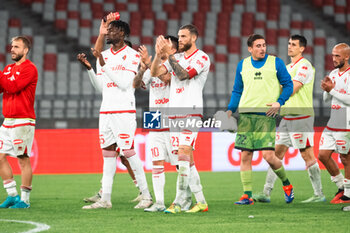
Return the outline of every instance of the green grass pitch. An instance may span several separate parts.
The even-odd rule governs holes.
[[[343,205],[334,205],[329,203],[337,188],[331,181],[327,172],[322,170],[322,179],[324,192],[327,198],[327,203],[303,204],[299,202],[312,196],[312,189],[306,171],[288,171],[287,173],[295,191],[295,201],[291,204],[285,204],[280,181],[278,180],[272,194],[271,203],[256,203],[250,206],[237,206],[233,204],[242,195],[242,189],[239,172],[201,172],[200,174],[205,196],[209,205],[209,212],[193,214],[182,213],[175,215],[160,213],[147,213],[132,208],[137,204],[129,201],[137,196],[137,191],[127,174],[116,174],[112,197],[113,208],[108,210],[103,209],[95,210],[82,210],[83,203],[82,198],[93,195],[99,189],[101,174],[72,175],[35,175],[33,182],[33,191],[31,195],[31,208],[19,210],[5,209],[0,209],[0,219],[7,219],[38,222],[48,224],[51,228],[46,232],[55,232],[59,233],[68,232],[173,232],[318,232],[350,232],[350,212],[344,212],[340,210]],[[23,232],[31,230],[34,226],[21,223],[8,222],[0,221],[0,232]],[[166,205],[170,204],[175,195],[175,189],[176,173],[166,173],[166,184],[165,197]],[[254,186],[254,192],[262,191],[266,172],[253,172]],[[0,191],[1,202],[5,199],[6,193],[3,187]],[[148,184],[152,190],[151,174],[147,174]],[[17,183],[20,184],[20,177],[16,176]],[[251,214],[255,218],[248,218]]]

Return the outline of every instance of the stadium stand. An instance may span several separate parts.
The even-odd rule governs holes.
[[[210,55],[212,64],[204,92],[205,106],[216,109],[226,109],[231,93],[237,64],[241,58],[248,56],[246,40],[251,33],[265,34],[268,45],[268,52],[277,55],[288,63],[287,47],[290,34],[300,33],[307,37],[309,44],[305,55],[314,65],[316,69],[315,94],[315,106],[322,107],[321,92],[319,82],[329,70],[333,69],[331,61],[331,49],[337,41],[345,38],[342,33],[327,30],[335,24],[346,25],[350,31],[350,0],[312,0],[299,10],[298,4],[303,4],[301,0],[293,1],[277,0],[129,0],[4,0],[5,4],[0,9],[0,69],[12,61],[6,52],[9,48],[10,39],[15,35],[24,34],[32,38],[33,48],[30,57],[38,67],[39,77],[36,108],[38,117],[44,119],[64,119],[97,118],[99,105],[101,98],[92,87],[87,76],[75,59],[77,53],[83,51],[87,53],[97,38],[101,19],[108,12],[119,11],[123,20],[130,23],[132,29],[130,39],[135,48],[144,43],[153,54],[155,37],[162,34],[177,34],[178,27],[189,22],[195,24],[199,30],[198,46]],[[142,110],[147,104],[147,92],[137,90],[138,117],[141,117]],[[334,21],[316,18],[315,11],[334,18]],[[19,17],[14,9],[21,10],[23,16]],[[320,23],[329,27],[317,27]]]

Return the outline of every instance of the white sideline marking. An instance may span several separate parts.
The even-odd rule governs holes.
[[[30,224],[35,226],[36,228],[33,229],[28,231],[22,232],[23,233],[34,233],[48,230],[49,228],[50,230],[50,226],[46,224],[42,223],[35,222],[29,221],[12,220],[4,219],[0,219],[0,221],[12,222],[21,223]]]

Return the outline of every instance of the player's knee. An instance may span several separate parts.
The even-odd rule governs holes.
[[[277,158],[274,153],[273,151],[267,151],[263,153],[263,157],[269,164],[273,163],[273,161]]]
[[[327,161],[329,158],[328,154],[320,152],[318,155],[318,159],[323,163]]]
[[[125,149],[127,150],[123,150],[123,153],[126,158],[129,158],[135,155],[136,153],[134,149]]]
[[[179,155],[180,153],[183,154],[190,155],[192,151],[192,147],[191,146],[181,145],[180,144],[178,151]]]
[[[31,166],[30,162],[30,158],[26,155],[22,155],[17,157],[18,159],[19,164],[21,168],[24,168],[28,166]]]
[[[340,159],[343,165],[345,166],[350,165],[349,160],[347,157],[347,155],[341,154],[340,155]]]
[[[116,157],[116,151],[114,150],[109,150],[103,149],[102,152],[103,157],[106,158],[111,158]]]

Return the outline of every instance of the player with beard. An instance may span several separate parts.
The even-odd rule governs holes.
[[[29,157],[31,153],[32,144],[34,139],[35,123],[34,101],[35,95],[35,91],[38,79],[38,72],[35,66],[27,57],[31,47],[31,44],[28,38],[24,36],[20,36],[12,38],[11,51],[11,59],[16,62],[6,66],[2,74],[0,71],[0,90],[3,95],[3,114],[5,118],[0,130],[0,175],[3,180],[4,187],[8,193],[8,197],[0,206],[0,208],[29,208],[30,204],[29,199],[32,188],[32,169]],[[22,182],[21,189],[21,197],[17,194],[16,182],[13,178],[12,170],[7,160],[6,156],[17,157],[20,166]]]
[[[174,121],[200,121],[202,116],[203,100],[203,88],[205,84],[209,70],[210,64],[209,56],[196,47],[196,41],[198,37],[198,30],[194,25],[188,24],[180,28],[178,32],[179,44],[179,53],[172,54],[171,49],[171,42],[162,36],[158,37],[156,45],[156,56],[152,63],[151,70],[151,76],[156,77],[170,73],[171,75],[170,95],[169,108],[169,118]],[[202,187],[199,175],[194,163],[193,153],[198,131],[191,128],[172,127],[170,133],[173,150],[177,150],[179,171],[178,176],[179,188],[174,203],[164,212],[168,213],[177,213],[181,212],[181,204],[186,197],[187,190],[189,186],[197,201],[197,203],[191,210],[185,211],[191,213],[208,211],[208,205],[203,194]],[[161,57],[166,56],[167,61],[161,65]],[[175,110],[176,114],[170,113]]]
[[[117,162],[116,157],[120,154],[125,155],[133,170],[143,198],[135,208],[146,208],[152,204],[152,199],[148,187],[142,163],[139,157],[135,153],[133,145],[134,136],[136,128],[136,115],[134,89],[132,85],[133,79],[137,72],[140,60],[139,54],[134,50],[125,44],[124,38],[128,36],[130,32],[129,26],[125,21],[117,20],[109,23],[107,30],[106,38],[107,44],[112,44],[111,48],[102,52],[92,49],[94,55],[97,59],[96,65],[97,75],[93,70],[90,63],[87,60],[85,54],[78,54],[77,59],[87,68],[90,80],[95,88],[102,92],[102,101],[100,111],[99,125],[100,141],[104,163],[103,166],[102,191],[101,199],[95,203],[83,207],[83,209],[112,208],[111,198],[113,179],[115,174]]]
[[[321,87],[324,91],[323,96],[325,101],[331,100],[331,112],[329,121],[321,136],[319,150],[319,159],[325,166],[331,176],[331,180],[337,185],[338,191],[331,202],[335,204],[342,203],[350,203],[350,157],[349,153],[350,147],[350,124],[349,120],[350,108],[350,67],[349,63],[350,55],[350,46],[344,43],[340,43],[335,46],[332,51],[333,63],[335,68],[321,83]],[[339,153],[341,161],[344,166],[345,178],[339,169],[336,163],[331,156],[333,152]]]

